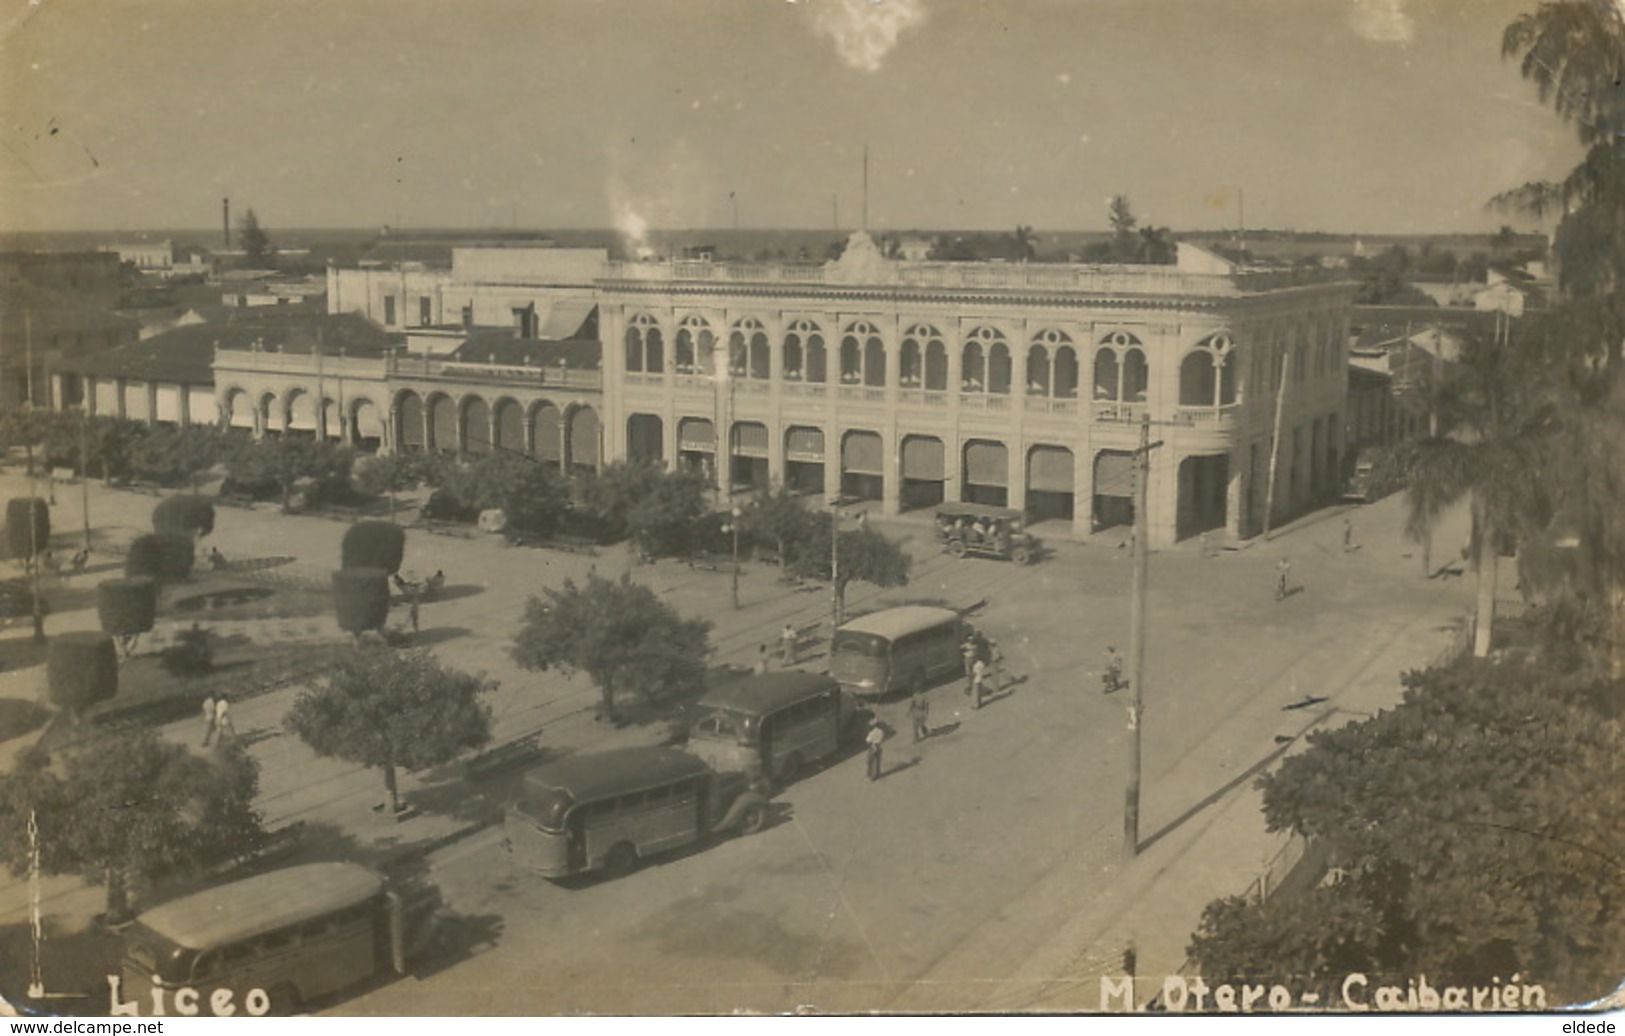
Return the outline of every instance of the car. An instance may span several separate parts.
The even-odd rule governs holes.
[[[937,538],[947,552],[957,557],[969,555],[999,558],[1026,565],[1037,559],[1040,546],[1039,541],[1026,531],[1024,512],[1009,508],[967,503],[937,505],[935,513],[935,527]]]

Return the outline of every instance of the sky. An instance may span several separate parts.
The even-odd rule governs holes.
[[[1141,222],[1194,231],[1245,226],[1372,233],[1422,233],[1538,227],[1484,207],[1493,194],[1526,181],[1560,176],[1580,155],[1579,145],[1499,52],[1501,30],[1533,0],[265,0],[0,0],[0,230],[111,230],[218,227],[227,195],[235,216],[252,207],[265,227],[578,227],[857,227],[863,216],[865,147],[869,228],[1104,229],[1109,197],[1126,193]]]

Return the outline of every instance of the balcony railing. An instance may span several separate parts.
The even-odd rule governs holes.
[[[817,382],[785,381],[782,386],[783,394],[792,396],[825,397],[827,393],[827,384]]]
[[[1239,406],[1229,405],[1218,407],[1180,407],[1175,410],[1172,419],[1175,423],[1190,427],[1219,430],[1229,430],[1235,428],[1239,421]]]
[[[1037,263],[956,262],[915,262],[893,261],[864,272],[861,283],[882,286],[981,289],[1007,289],[1075,293],[1133,294],[1236,295],[1329,281],[1327,273],[1312,270],[1244,271],[1229,273],[1190,273],[1167,266]],[[811,285],[852,282],[844,270],[819,263],[712,262],[704,260],[677,260],[665,262],[608,262],[602,279],[612,282],[691,281],[731,283],[778,283]]]
[[[1098,422],[1125,423],[1138,423],[1147,410],[1146,404],[1108,401],[1097,401],[1092,404],[1093,419]]]
[[[1002,411],[1010,409],[1009,397],[1005,394],[980,392],[960,392],[960,404],[962,408]]]
[[[219,368],[232,370],[278,372],[290,370],[316,372],[319,360],[312,354],[303,352],[286,353],[282,351],[222,349],[215,349],[214,364]],[[388,368],[385,357],[360,358],[325,354],[320,359],[319,365],[323,374],[336,377],[381,378]]]
[[[602,376],[600,371],[560,367],[546,367],[445,360],[431,357],[391,355],[386,364],[390,376],[465,381],[484,381],[515,385],[543,385],[588,390],[602,390]]]
[[[886,398],[886,390],[882,387],[855,385],[840,385],[838,389],[838,396],[842,399],[866,402],[884,402]]]
[[[1075,415],[1078,411],[1078,400],[1074,398],[1058,398],[1039,395],[1029,395],[1024,398],[1023,407],[1027,412],[1049,413],[1061,415]]]

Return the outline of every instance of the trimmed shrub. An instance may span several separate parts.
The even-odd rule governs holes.
[[[13,498],[6,503],[6,543],[9,556],[18,559],[30,559],[37,553],[42,554],[49,549],[50,529],[49,508],[45,500],[37,497],[24,498]]]
[[[97,702],[112,699],[118,690],[117,656],[112,638],[103,633],[85,631],[60,634],[50,641],[47,660],[47,679],[51,700],[61,708],[78,712]]]
[[[340,569],[332,574],[332,588],[336,617],[340,628],[355,635],[368,631],[381,630],[387,620],[390,602],[389,573],[380,567]]]
[[[167,498],[158,503],[151,514],[154,531],[161,534],[170,533],[200,538],[208,536],[215,528],[215,510],[211,501],[205,497],[193,495],[180,495]]]
[[[194,543],[189,535],[177,533],[155,533],[139,537],[132,542],[126,564],[127,578],[149,577],[161,582],[183,581],[191,575],[194,558]]]
[[[97,604],[102,631],[116,638],[137,636],[152,629],[155,620],[157,601],[157,583],[150,577],[131,578],[107,580],[98,585]]]
[[[174,644],[162,652],[159,662],[165,670],[174,675],[185,677],[203,676],[213,671],[214,665],[210,632],[195,624],[192,628],[180,631]]]
[[[341,545],[341,569],[378,568],[391,575],[398,572],[404,559],[405,531],[399,526],[387,521],[363,521],[354,524],[345,532]]]

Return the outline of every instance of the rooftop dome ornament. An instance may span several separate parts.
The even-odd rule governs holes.
[[[826,281],[842,283],[889,282],[892,278],[892,263],[886,259],[867,232],[859,230],[849,236],[844,250],[839,258],[824,263]]]

